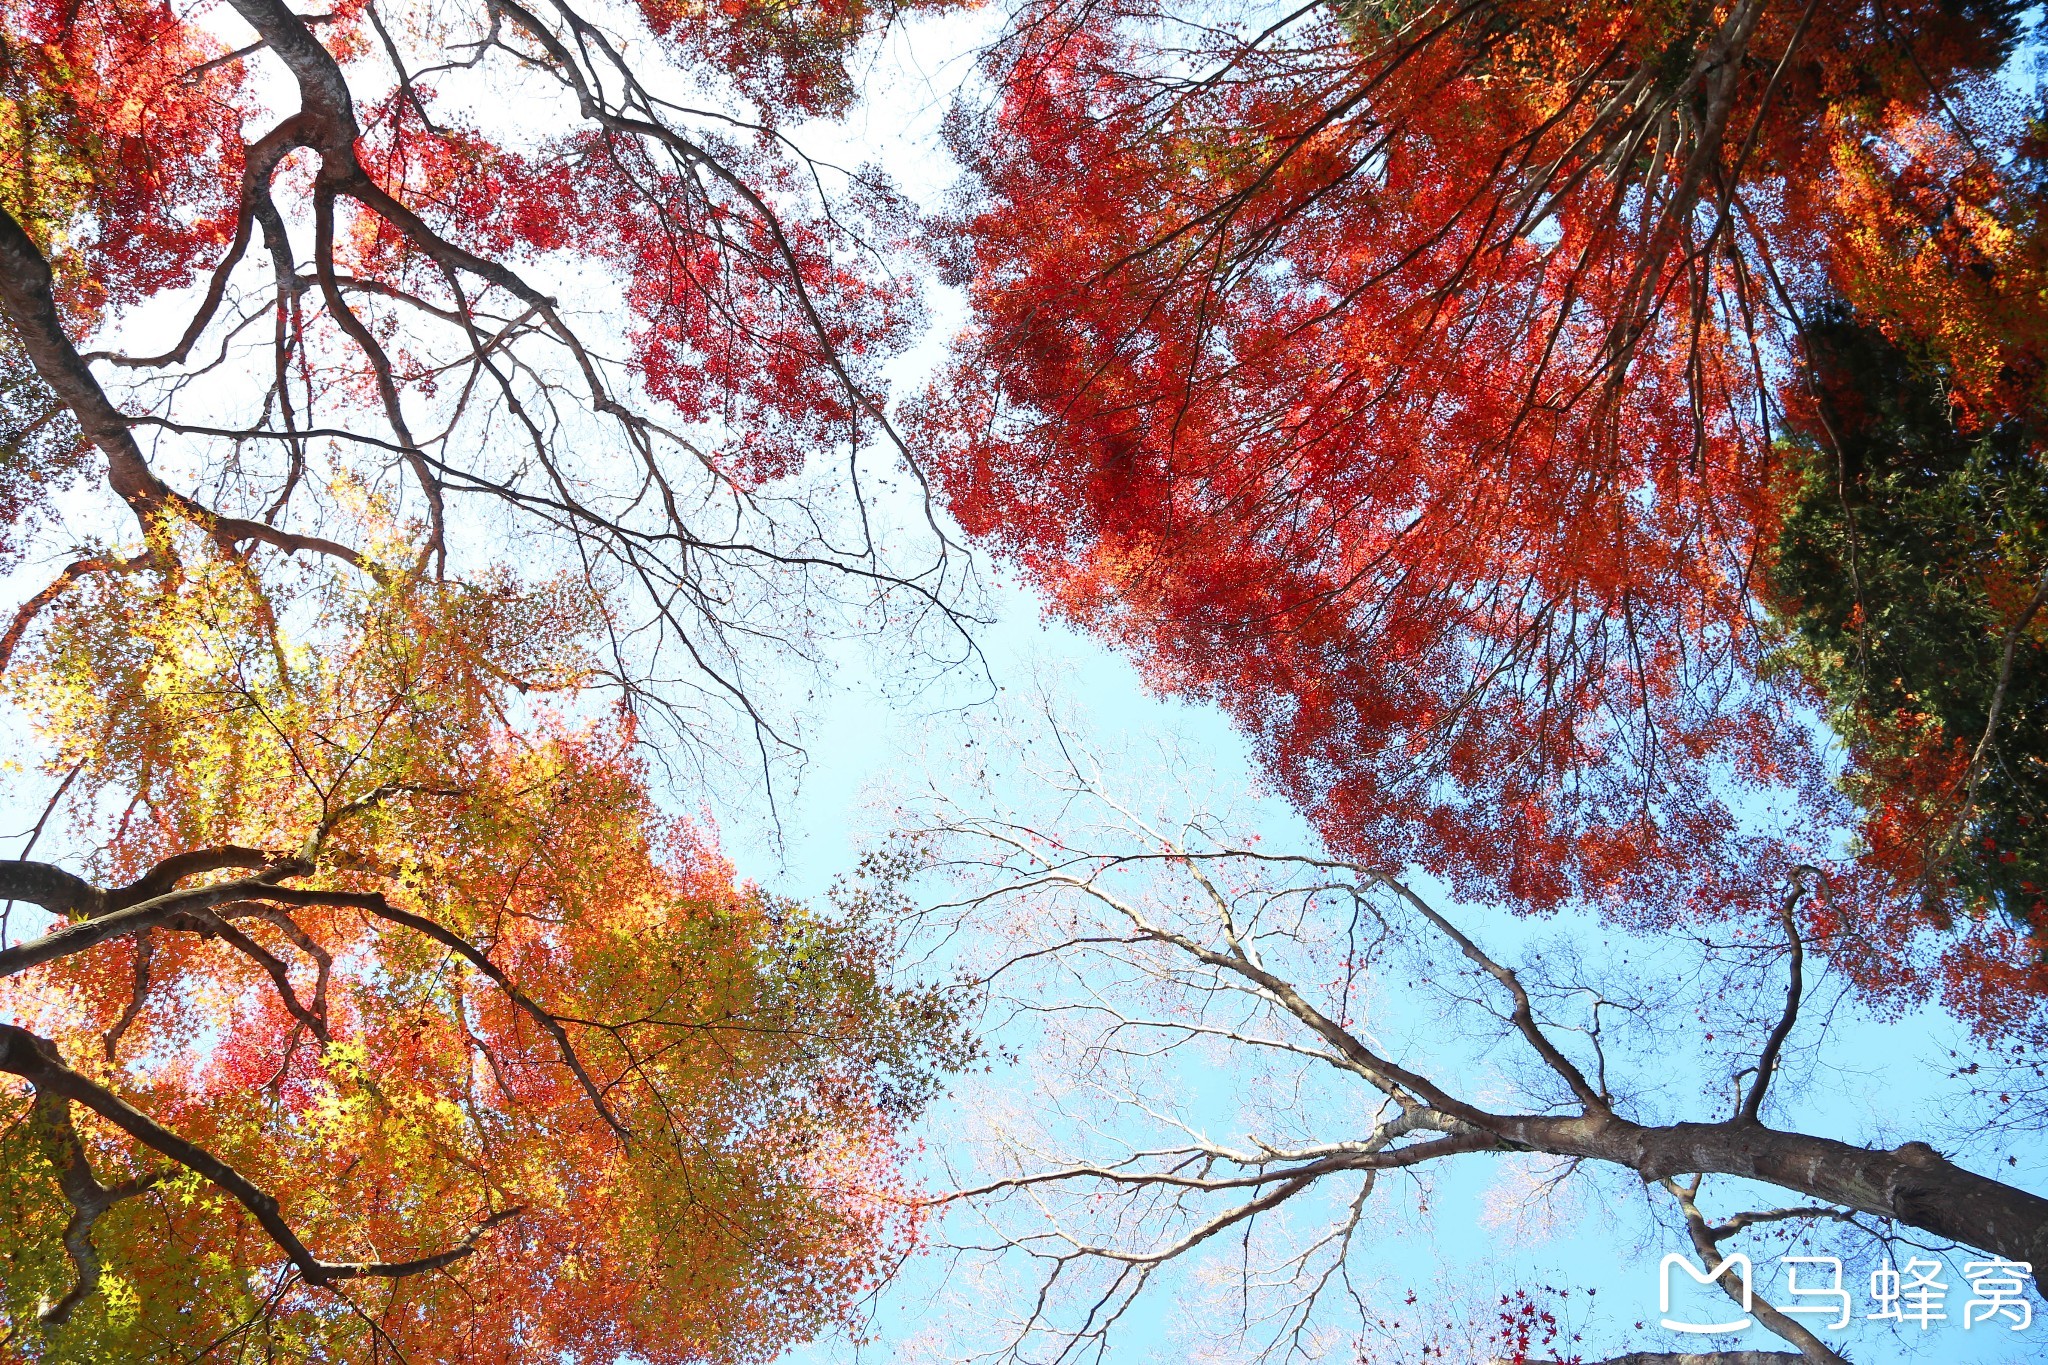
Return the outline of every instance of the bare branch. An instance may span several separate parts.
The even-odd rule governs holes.
[[[1794,913],[1810,882],[1817,881],[1821,875],[1818,870],[1801,864],[1788,874],[1788,888],[1779,908],[1779,919],[1787,937],[1788,955],[1788,979],[1786,1004],[1759,1057],[1756,1075],[1738,1116],[1742,1121],[1757,1122],[1767,1086],[1774,1075],[1784,1044],[1795,1027],[1804,990],[1803,969],[1803,944]]]
[[[1764,1326],[1798,1348],[1803,1358],[1815,1365],[1847,1365],[1846,1361],[1798,1321],[1751,1293],[1746,1306]],[[1688,1233],[1703,1267],[1712,1267],[1722,1259],[1716,1236],[1696,1205],[1697,1184],[1691,1190],[1668,1178],[1661,1185],[1679,1204],[1684,1216]],[[1716,1276],[1716,1282],[1730,1299],[1740,1304],[1744,1303],[1744,1294],[1736,1288],[1737,1269],[1731,1265]]]

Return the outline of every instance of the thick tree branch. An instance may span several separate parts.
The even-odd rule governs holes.
[[[65,1066],[52,1044],[17,1026],[0,1023],[0,1069],[29,1081],[38,1094],[85,1107],[148,1148],[179,1163],[223,1189],[248,1211],[309,1284],[326,1288],[345,1280],[365,1278],[400,1278],[441,1269],[474,1253],[478,1237],[495,1225],[524,1211],[516,1206],[490,1215],[466,1241],[438,1253],[399,1262],[326,1262],[312,1253],[282,1216],[278,1201],[214,1154],[168,1130],[108,1090]]]
[[[0,860],[0,898],[28,902],[54,914],[74,919],[87,919],[105,913],[107,893],[73,874],[51,864],[28,860]],[[0,953],[0,964],[6,961],[4,953]],[[7,974],[4,966],[0,966],[0,975]]]
[[[46,259],[11,213],[0,206],[0,304],[44,383],[72,411],[84,433],[107,458],[110,484],[148,526],[171,499],[171,491],[149,467],[133,437],[126,418],[115,408],[77,351],[63,325],[54,296],[54,277]]]
[[[1695,1172],[1738,1176],[1930,1232],[1943,1238],[2035,1265],[2037,1284],[2048,1271],[2048,1200],[1976,1174],[1950,1162],[1924,1143],[1910,1142],[1890,1151],[1864,1148],[1822,1137],[1779,1131],[1751,1122],[1642,1126],[1616,1117],[1494,1117],[1486,1129],[1529,1150],[1617,1164],[1652,1182]]]
[[[101,1261],[90,1234],[99,1217],[120,1201],[142,1193],[162,1179],[162,1171],[104,1186],[97,1178],[71,1118],[69,1101],[39,1089],[32,1106],[31,1121],[46,1156],[57,1174],[59,1187],[73,1211],[61,1237],[75,1270],[74,1282],[64,1295],[44,1306],[37,1319],[48,1328],[66,1324],[80,1303],[96,1289],[102,1273]]]
[[[123,887],[106,891],[106,911],[123,909],[171,892],[184,878],[211,872],[235,869],[303,870],[307,863],[273,851],[234,845],[223,845],[171,855],[165,858],[143,876]]]
[[[66,957],[119,937],[175,922],[180,918],[243,900],[264,899],[292,905],[317,904],[360,907],[373,898],[356,893],[285,887],[275,884],[275,878],[292,875],[295,864],[282,864],[259,875],[200,887],[179,889],[115,910],[105,909],[104,894],[75,878],[71,879],[95,897],[92,916],[58,928],[38,938],[0,950],[0,978],[13,975],[40,964]],[[24,865],[0,863],[0,876],[11,866]]]
[[[150,467],[130,429],[130,420],[114,406],[65,330],[55,301],[52,272],[46,259],[13,216],[0,207],[0,311],[13,326],[41,379],[71,409],[81,428],[107,459],[109,485],[131,507],[146,534],[155,534],[164,515],[176,510],[226,545],[251,539],[288,552],[310,551],[332,556],[366,570],[370,567],[354,550],[322,537],[292,533],[260,522],[221,515],[168,487]]]

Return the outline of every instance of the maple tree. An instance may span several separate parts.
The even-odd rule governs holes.
[[[51,798],[0,875],[0,1189],[7,1270],[0,1351],[27,1359],[169,1358],[246,1349],[314,1358],[757,1359],[840,1321],[914,1236],[894,1167],[903,1125],[970,1049],[944,996],[890,984],[873,900],[815,915],[739,881],[706,823],[677,821],[651,771],[736,713],[766,772],[793,751],[754,660],[810,656],[841,614],[891,634],[961,626],[944,532],[869,498],[875,478],[921,479],[881,403],[881,370],[919,323],[917,293],[884,259],[915,228],[884,180],[807,161],[782,129],[850,107],[859,43],[901,11],[949,3],[346,3],[306,16],[275,0],[0,0],[0,563],[27,586],[0,634],[0,680]],[[1620,6],[1336,4],[1255,31],[1132,7],[1037,0],[990,59],[1000,108],[954,126],[985,191],[944,245],[977,310],[957,367],[924,408],[958,520],[1013,554],[1070,614],[1139,649],[1158,683],[1228,704],[1358,876],[1407,860],[1535,907],[1582,895],[1714,906],[1776,896],[1792,849],[1741,833],[1730,790],[1789,784],[1813,810],[1831,799],[1791,696],[1763,677],[1754,570],[1776,544],[1800,389],[1779,373],[1823,297],[1934,354],[1970,437],[2022,413],[2040,374],[2036,135],[1995,84],[2019,29],[2010,3]],[[2023,1015],[2041,985],[2025,935],[1984,924],[1951,959],[1950,993],[1986,1021]],[[1850,895],[1806,903],[1785,926],[1882,982],[1914,924]],[[1948,1165],[1929,1178],[1972,1210],[2009,1208],[2008,1191]]]
[[[956,118],[956,147],[972,172],[942,256],[974,305],[971,326],[923,411],[953,510],[1077,620],[1136,653],[1156,686],[1223,704],[1255,740],[1268,767],[1340,853],[1445,876],[1461,894],[1542,909],[1583,898],[1662,918],[1764,899],[1792,861],[1836,858],[1821,830],[1850,826],[1808,722],[1813,682],[1777,668],[1760,595],[1789,495],[1787,428],[1808,401],[1794,367],[1806,327],[1837,302],[1941,368],[1964,426],[1988,431],[2031,410],[2042,374],[2037,124],[1999,76],[2023,29],[2014,4],[1565,5],[1536,1],[1308,6],[1271,16],[1045,0],[1025,7],[987,63],[989,107]],[[2041,994],[2036,947],[1995,920],[1933,954],[1901,948],[1921,917],[1891,913],[1882,875],[1831,918],[1889,936],[1871,981],[1911,993],[1939,989],[1988,1020],[2012,1013],[1967,997],[1994,967],[2007,996]]]
[[[304,16],[275,0],[0,2],[0,557],[24,590],[0,637],[0,684],[45,779],[25,846],[0,874],[0,1357],[27,1360],[189,1359],[218,1354],[360,1360],[759,1360],[844,1321],[915,1236],[897,1172],[904,1124],[971,1049],[939,995],[894,983],[871,914],[811,912],[738,879],[708,822],[669,814],[650,760],[717,743],[714,702],[737,714],[765,763],[794,748],[749,672],[761,649],[803,660],[843,606],[892,631],[957,623],[943,538],[888,525],[860,482],[871,442],[896,459],[875,376],[917,317],[915,294],[863,249],[896,229],[890,191],[872,176],[834,188],[778,134],[783,121],[842,111],[856,94],[845,62],[895,7],[643,4],[593,16],[567,4],[401,5],[358,0]]]
[[[968,966],[987,1017],[1030,1029],[1034,1077],[1010,1081],[973,1156],[955,1156],[957,1187],[938,1197],[961,1217],[933,1237],[1010,1294],[980,1345],[995,1359],[1038,1360],[1155,1332],[1156,1299],[1219,1297],[1190,1313],[1189,1333],[1224,1337],[1243,1358],[1482,1359],[1598,1354],[1522,1282],[1497,1317],[1446,1333],[1442,1300],[1418,1304],[1419,1238],[1470,1268],[1528,1247],[1500,1206],[1530,1214],[1573,1200],[1597,1223],[1593,1251],[1637,1244],[1643,1277],[1677,1247],[1743,1311],[1792,1350],[1617,1354],[1602,1364],[1839,1365],[1856,1349],[1765,1280],[1779,1253],[1840,1257],[1848,1286],[1887,1256],[1980,1254],[2048,1267],[2048,1198],[1974,1169],[2023,1150],[2039,1123],[2038,1098],[2018,1115],[1996,1080],[1980,1100],[2012,1126],[1968,1161],[1898,1132],[1899,1113],[1871,1116],[1884,1141],[1842,1132],[1837,1072],[1863,1069],[1836,967],[1811,953],[1799,906],[1834,895],[1819,869],[1799,865],[1768,907],[1739,908],[1703,934],[1629,933],[1595,919],[1503,948],[1421,884],[1362,862],[1250,834],[1248,813],[1201,797],[1197,754],[1099,752],[1056,720],[1033,738],[1035,782],[1011,794],[982,785],[922,803],[905,826],[906,851],[937,884],[914,915],[930,942],[975,944]],[[1460,1221],[1471,1205],[1455,1178],[1489,1171],[1486,1235],[1466,1242],[1410,1218]],[[1724,1260],[1739,1251],[1756,1267],[1748,1284]],[[1033,1103],[1017,1104],[1011,1087],[1034,1083]],[[1637,1215],[1663,1236],[1631,1236]]]
[[[332,1357],[756,1359],[832,1324],[904,1246],[908,1228],[894,1173],[898,1132],[960,1049],[938,996],[886,986],[880,939],[859,921],[823,919],[739,883],[702,828],[662,815],[651,803],[629,716],[507,725],[514,690],[571,686],[589,662],[561,644],[574,593],[413,580],[367,588],[329,571],[291,595],[253,590],[239,564],[190,554],[157,593],[83,589],[8,679],[53,736],[78,800],[124,810],[98,854],[102,885],[34,860],[0,863],[0,892],[60,918],[0,949],[0,1069],[29,1084],[5,1094],[6,1317],[13,1350],[30,1359],[180,1358],[229,1345]],[[316,636],[287,637],[277,619],[313,612],[329,624]]]

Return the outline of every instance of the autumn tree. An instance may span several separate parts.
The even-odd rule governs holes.
[[[959,1188],[940,1197],[954,1219],[936,1235],[1001,1312],[987,1318],[1000,1359],[1097,1358],[1119,1341],[1158,1332],[1159,1298],[1221,1291],[1219,1308],[1195,1312],[1193,1330],[1228,1338],[1238,1358],[1377,1360],[1595,1358],[1558,1323],[1557,1300],[1524,1283],[1460,1350],[1436,1332],[1443,1304],[1417,1303],[1411,1211],[1428,1207],[1452,1172],[1483,1164],[1528,1200],[1588,1199],[1609,1238],[1622,1238],[1632,1208],[1669,1230],[1664,1243],[1711,1269],[1742,1250],[1758,1265],[1755,1317],[1791,1350],[1621,1354],[1615,1362],[1842,1362],[1813,1319],[1779,1311],[1763,1273],[1777,1252],[1832,1251],[1866,1272],[1876,1258],[1948,1252],[2048,1266],[2048,1199],[1973,1170],[1918,1139],[1882,1146],[1786,1121],[1840,1057],[1844,982],[1814,951],[1805,908],[1834,894],[1819,870],[1798,866],[1766,911],[1728,917],[1707,934],[1624,935],[1594,919],[1503,951],[1423,888],[1351,859],[1293,850],[1240,833],[1246,813],[1188,794],[1190,755],[1101,753],[1057,723],[1032,737],[1034,787],[966,791],[919,805],[903,835],[922,884],[919,931],[962,953],[991,1034],[1025,1050],[1041,1089],[1030,1103],[996,1100],[979,1154],[954,1157]],[[1741,1302],[1733,1270],[1719,1284]]]
[[[879,407],[878,369],[918,316],[914,291],[874,263],[897,218],[886,184],[805,163],[777,130],[851,103],[850,54],[896,7],[399,5],[359,0],[305,16],[274,0],[196,6],[28,1],[0,5],[0,515],[0,552],[19,591],[0,638],[0,682],[39,783],[9,778],[25,846],[0,866],[0,1354],[10,1359],[762,1359],[843,1320],[913,1235],[895,1170],[902,1127],[966,1047],[938,997],[894,985],[872,924],[785,903],[738,879],[707,820],[676,818],[674,775],[711,760],[730,712],[771,778],[797,741],[758,680],[762,659],[807,661],[832,630],[875,629],[915,653],[924,621],[957,626],[952,566]],[[907,516],[874,487],[910,482]]]
[[[167,1359],[245,1350],[330,1359],[761,1359],[838,1321],[907,1243],[895,1166],[899,1130],[960,1051],[943,1001],[890,987],[873,926],[814,915],[737,881],[706,831],[655,808],[628,715],[507,724],[517,690],[571,687],[592,656],[574,649],[575,594],[408,579],[364,585],[350,568],[317,571],[289,598],[191,546],[176,581],[136,607],[129,584],[88,583],[9,676],[16,695],[55,741],[79,802],[119,812],[92,857],[99,881],[39,860],[0,862],[14,930],[0,953],[0,1068],[17,1084],[2,1094],[6,1353],[28,1360]],[[285,634],[276,619],[313,616],[326,627],[315,638]]]
[[[1837,857],[1823,831],[1848,824],[1813,740],[1807,683],[1768,670],[1758,570],[1776,547],[1787,423],[1803,329],[1833,299],[1947,367],[1953,401],[1988,432],[2032,402],[2041,372],[2036,126],[1997,75],[2020,39],[2019,7],[2000,3],[1573,5],[1511,1],[1185,9],[1048,1],[1026,5],[986,64],[986,103],[962,105],[955,142],[970,171],[942,257],[973,301],[972,324],[924,409],[951,506],[1071,617],[1134,652],[1158,686],[1225,705],[1337,851],[1386,871],[1426,867],[1466,894],[1539,909],[1587,899],[1662,917],[1769,899],[1792,863]],[[2025,974],[2032,947],[1988,939],[1970,950]],[[1893,955],[1891,980],[1936,989],[1911,952]]]
[[[1782,539],[1767,586],[1788,631],[1788,659],[1821,685],[1834,723],[1855,754],[1848,778],[1874,816],[1864,825],[1874,862],[1937,913],[1947,901],[2024,926],[2039,941],[2048,904],[2043,898],[2044,754],[2040,607],[2048,598],[2042,544],[2048,492],[2035,425],[2019,417],[1970,429],[1951,403],[1943,370],[1912,356],[1873,327],[1841,316],[1809,324],[1804,338],[1813,399],[1797,427]]]

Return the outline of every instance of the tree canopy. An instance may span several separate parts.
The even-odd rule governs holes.
[[[970,1049],[940,995],[899,984],[869,916],[787,903],[740,879],[673,776],[718,747],[725,709],[768,773],[795,745],[753,674],[762,657],[804,659],[860,611],[912,649],[919,616],[954,621],[945,541],[869,521],[860,462],[882,423],[873,373],[915,319],[915,294],[860,251],[895,211],[879,179],[843,186],[831,214],[777,124],[843,109],[854,95],[844,62],[884,16],[863,6],[646,6],[593,19],[568,6],[351,4],[304,16],[273,0],[193,6],[28,1],[0,7],[1,555],[28,589],[0,635],[0,683],[43,775],[21,853],[0,871],[0,1356],[31,1360],[760,1360],[845,1321],[915,1235],[899,1172],[905,1124]]]
[[[507,724],[514,689],[573,688],[580,668],[573,595],[400,580],[383,587],[339,567],[312,571],[294,594],[253,591],[242,565],[193,557],[138,603],[133,578],[79,588],[8,679],[71,773],[70,800],[121,813],[94,859],[108,886],[38,862],[0,863],[0,892],[61,917],[55,927],[0,948],[0,1067],[34,1087],[6,1096],[6,1319],[18,1338],[55,1326],[39,1359],[181,1358],[221,1342],[311,1357],[758,1359],[833,1322],[906,1244],[905,1209],[892,1195],[897,1134],[958,1048],[938,997],[890,989],[874,934],[740,885],[705,831],[653,807],[629,716]],[[318,636],[285,637],[278,616],[322,622]]]
[[[1768,1127],[1774,1071],[1801,1021],[1809,952],[1894,1009],[1936,996],[1988,1039],[2048,1047],[2043,495],[2048,269],[2042,112],[2013,79],[2040,16],[2012,0],[1698,0],[1656,5],[1348,0],[1294,8],[1013,0],[947,133],[967,176],[944,213],[920,212],[879,169],[808,157],[795,130],[854,111],[878,34],[968,0],[345,0],[315,14],[272,0],[0,0],[0,564],[17,605],[0,623],[0,698],[20,735],[21,847],[0,874],[0,1357],[756,1361],[847,1323],[920,1235],[908,1126],[977,1050],[960,992],[914,982],[891,956],[931,849],[980,842],[972,910],[1040,896],[975,944],[1027,939],[1076,901],[1113,928],[1045,950],[1049,970],[1094,953],[1173,992],[1234,1000],[1385,1105],[1367,1128],[1284,1148],[1176,1147],[1157,1165],[1014,1174],[976,1197],[1108,1181],[1200,1241],[1318,1185],[1460,1156],[1541,1153],[1660,1183],[1703,1254],[1734,1234],[1697,1205],[1707,1175],[1775,1182],[1842,1223],[1881,1219],[2008,1256],[2048,1258],[2041,1200],[1938,1155]],[[745,767],[771,800],[802,755],[800,683],[844,636],[876,638],[908,679],[976,657],[959,530],[1010,560],[1055,609],[1135,656],[1152,686],[1227,710],[1325,847],[1283,858],[1221,835],[1105,852],[1063,825],[950,819],[833,906],[793,904],[741,877],[708,810],[709,773]],[[1523,975],[1403,878],[1521,913],[1591,906],[1634,933],[1728,932],[1707,956],[1743,989],[1734,1105],[1653,1114],[1557,1038],[1603,1028],[1589,972]],[[1331,896],[1388,946],[1454,948],[1541,1085],[1511,1104],[1403,1062],[1346,1022],[1363,957],[1332,959],[1314,921]],[[969,321],[906,419],[885,380],[926,327],[921,270],[962,289]],[[1135,865],[1166,867],[1207,917],[1173,930],[1108,885]],[[1237,902],[1288,908],[1301,961],[1282,974],[1236,928]],[[1180,1254],[1108,1241],[1068,1257],[1129,1268]]]
[[[944,257],[973,300],[972,322],[924,410],[952,507],[1075,618],[1136,653],[1158,686],[1227,706],[1334,848],[1392,871],[1420,865],[1461,890],[1539,910],[1582,899],[1667,918],[1763,899],[1791,863],[1818,860],[1860,877],[1819,832],[1845,824],[1795,671],[1774,672],[1760,576],[1778,548],[1803,333],[1837,302],[1940,367],[1964,430],[2001,430],[2033,409],[2041,376],[2040,223],[2029,107],[1999,76],[2022,34],[2018,7],[2003,4],[1449,5],[1307,7],[1276,16],[1050,1],[1030,6],[987,60],[987,107],[954,125],[970,173]],[[1982,953],[2024,966],[2033,947],[1986,937]],[[1891,981],[1926,984],[1890,951]]]

